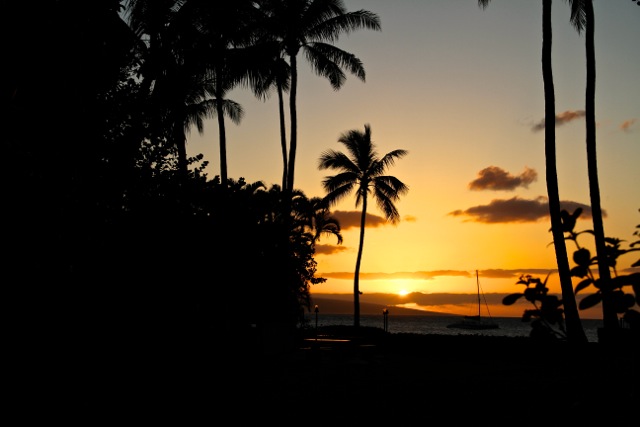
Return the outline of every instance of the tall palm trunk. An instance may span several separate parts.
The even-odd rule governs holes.
[[[596,75],[594,34],[595,26],[595,18],[592,0],[585,0],[586,36],[586,90],[585,109],[586,131],[586,142],[590,199],[592,214],[600,284],[602,292],[603,324],[606,329],[619,327],[616,312],[611,301],[611,290],[610,286],[611,276],[606,251],[605,237],[601,205],[597,161],[596,136],[595,107],[595,97]]]
[[[220,171],[221,183],[223,191],[226,191],[228,178],[227,167],[226,133],[225,129],[223,97],[222,81],[223,77],[223,71],[218,67],[216,79],[216,107],[219,135],[219,145],[220,167]]]
[[[360,225],[360,231],[359,244],[354,277],[354,327],[358,328],[360,325],[360,301],[359,278],[361,262],[364,244],[365,227],[367,206],[367,197],[365,193],[362,200],[363,204]]]
[[[570,342],[587,342],[586,335],[582,327],[573,290],[567,252],[562,225],[556,162],[555,121],[555,95],[552,66],[552,22],[551,18],[552,0],[543,0],[543,19],[542,70],[544,87],[545,109],[545,157],[547,190],[549,202],[549,209],[554,246],[558,268],[567,328],[567,337]]]
[[[277,86],[278,103],[279,115],[280,127],[281,145],[283,165],[282,186],[283,191],[287,185],[287,176],[288,170],[286,136],[285,113],[284,109],[283,92],[282,85],[278,83]]]
[[[295,161],[297,146],[297,115],[296,106],[297,86],[298,76],[296,55],[294,54],[290,56],[291,81],[289,105],[290,109],[290,123],[291,129],[289,158],[288,167],[287,184],[286,191],[290,194],[292,194],[294,187]]]

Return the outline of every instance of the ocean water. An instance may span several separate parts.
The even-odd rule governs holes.
[[[439,334],[444,335],[475,335],[521,337],[528,337],[531,331],[531,323],[523,322],[520,318],[504,317],[492,317],[493,321],[499,325],[499,329],[477,330],[470,330],[447,328],[451,324],[462,319],[457,316],[417,316],[407,315],[393,316],[389,315],[387,319],[387,332],[393,333]],[[353,325],[353,315],[324,314],[317,317],[317,326]],[[597,329],[602,326],[602,320],[596,319],[581,319],[586,334],[589,342],[598,342]],[[384,319],[382,315],[360,315],[360,326],[384,328]],[[316,327],[316,319],[314,314],[309,314],[307,318],[311,328]]]

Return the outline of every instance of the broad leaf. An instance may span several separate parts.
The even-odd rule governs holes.
[[[580,310],[584,310],[592,307],[598,304],[602,301],[602,297],[601,293],[598,292],[596,293],[585,296],[579,303],[578,306]]]
[[[589,286],[594,281],[590,278],[586,278],[588,279],[583,280],[579,283],[576,286],[574,292],[576,295],[582,290]]]
[[[582,248],[573,253],[573,260],[578,266],[587,267],[590,265],[591,261],[591,257],[590,252],[588,249]]]
[[[520,293],[513,293],[515,294],[511,294],[504,297],[502,303],[504,305],[513,305],[517,300],[521,298],[524,294]]]
[[[527,301],[534,302],[539,299],[538,298],[539,292],[537,292],[535,288],[528,288],[524,291],[524,295]]]
[[[576,277],[585,278],[588,274],[588,269],[585,267],[580,266],[576,266],[571,269],[571,276]]]

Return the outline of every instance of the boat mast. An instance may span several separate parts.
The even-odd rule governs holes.
[[[477,288],[478,308],[478,320],[482,319],[481,318],[481,305],[480,292],[479,281],[478,270],[476,270],[476,276]]]

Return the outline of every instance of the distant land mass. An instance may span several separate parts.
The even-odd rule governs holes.
[[[403,308],[404,307],[388,306],[380,304],[368,303],[360,301],[360,315],[382,315],[383,309],[387,308],[390,315],[434,316],[456,316],[454,315],[440,312]],[[333,314],[346,315],[353,314],[354,310],[353,300],[334,299],[330,298],[312,296],[312,313],[315,305],[318,305],[319,314]]]

